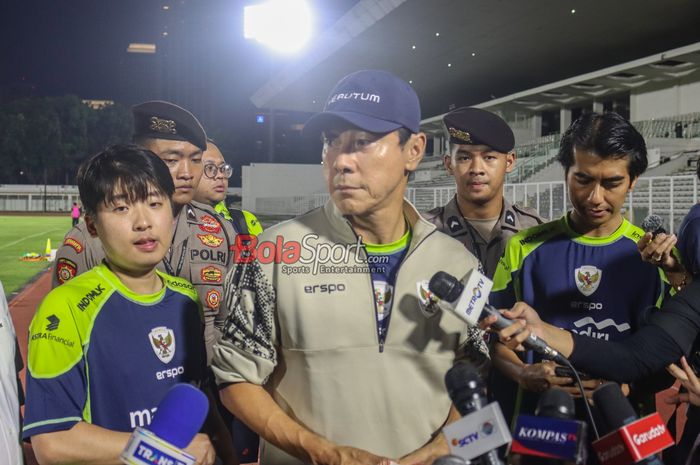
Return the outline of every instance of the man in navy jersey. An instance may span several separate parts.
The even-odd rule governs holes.
[[[574,208],[562,218],[521,232],[510,240],[496,270],[490,302],[500,308],[511,308],[516,301],[523,301],[538,309],[543,319],[559,327],[594,338],[616,341],[626,338],[642,324],[648,312],[656,310],[669,290],[664,271],[642,260],[636,243],[644,236],[644,231],[627,221],[620,212],[627,194],[647,167],[646,148],[643,138],[630,123],[615,113],[598,114],[589,112],[574,122],[562,137],[558,159],[564,168],[569,197]],[[555,363],[529,358],[523,361],[501,343],[495,343],[492,352],[494,363],[505,376],[516,382],[519,388],[503,381],[493,383],[495,397],[511,412],[518,410],[530,412],[536,401],[535,394],[555,385],[578,395],[570,377],[555,376]],[[588,396],[603,380],[592,379],[584,382]]]
[[[134,146],[114,146],[88,160],[78,172],[78,184],[82,203],[86,210],[85,220],[89,233],[100,237],[105,257],[102,263],[50,292],[42,302],[30,325],[25,416],[23,438],[31,440],[40,463],[99,463],[116,462],[134,427],[149,425],[158,404],[170,387],[179,382],[201,383],[206,373],[206,357],[200,307],[196,291],[188,281],[155,270],[171,245],[173,226],[171,196],[175,189],[167,167],[154,153]],[[197,464],[212,464],[216,456],[207,434],[197,434],[186,450],[197,458]]]

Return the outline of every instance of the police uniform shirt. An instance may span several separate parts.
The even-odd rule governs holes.
[[[174,235],[171,247],[157,268],[171,275],[181,277],[191,282],[197,291],[204,312],[205,332],[207,355],[216,338],[214,327],[214,319],[219,310],[222,293],[223,278],[231,262],[232,248],[235,243],[235,233],[231,223],[220,218],[213,208],[197,202],[192,202],[183,207],[176,220]],[[85,225],[81,223],[66,234],[63,244],[57,252],[53,276],[53,288],[63,283],[101,263],[105,257],[103,248],[99,238],[90,236]]]
[[[210,349],[218,335],[214,328],[214,320],[219,311],[222,294],[223,279],[231,263],[235,241],[235,232],[231,223],[222,219],[210,206],[196,202],[192,202],[184,207],[177,219],[172,245],[164,260],[166,272],[186,279],[192,283],[197,291],[203,307],[205,327],[205,337],[208,359],[210,361]]]
[[[468,250],[474,254],[481,263],[487,276],[492,278],[500,257],[505,249],[508,239],[519,231],[542,223],[542,220],[533,209],[521,207],[513,204],[504,199],[503,207],[489,239],[482,238],[478,231],[469,223],[460,210],[455,196],[444,206],[433,209],[424,214],[425,218],[435,224],[438,229],[463,243]]]
[[[52,289],[99,264],[105,257],[104,251],[100,240],[96,237],[91,236],[87,229],[87,225],[83,222],[72,228],[66,235],[62,244],[57,251],[52,274]]]

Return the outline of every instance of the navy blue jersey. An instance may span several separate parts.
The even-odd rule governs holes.
[[[23,435],[25,439],[37,434],[70,429],[76,422],[85,421],[111,430],[127,432],[149,424],[158,404],[172,385],[179,382],[199,383],[204,377],[206,368],[201,312],[196,292],[189,282],[157,272],[165,284],[159,292],[149,295],[138,295],[126,288],[105,264],[101,264],[50,292],[42,302],[30,325],[27,380],[27,394]]]
[[[645,232],[626,220],[608,237],[589,237],[576,233],[568,222],[568,216],[557,220],[522,231],[511,238],[497,267],[490,302],[498,308],[509,308],[517,301],[524,301],[537,310],[542,319],[554,325],[582,335],[610,341],[617,341],[628,337],[642,325],[648,314],[659,306],[670,289],[663,272],[657,267],[642,260],[636,244]],[[531,392],[524,393],[511,380],[494,371],[491,383],[492,394],[500,403],[506,416],[533,412],[539,396]],[[541,360],[529,352],[525,361],[531,363]],[[578,414],[583,414],[582,408],[577,408]]]
[[[606,237],[589,237],[578,234],[569,226],[567,216],[557,220],[517,233],[509,242],[497,268],[490,302],[498,308],[509,308],[517,301],[524,301],[536,309],[542,319],[554,325],[580,334],[611,341],[621,340],[636,330],[649,312],[659,306],[670,288],[661,269],[642,260],[636,244],[645,232],[625,219],[615,232]]]
[[[407,251],[410,243],[411,233],[410,228],[400,239],[392,243],[379,245],[365,244],[371,276],[374,288],[378,338],[381,348],[383,348],[388,332],[396,279],[401,263]]]

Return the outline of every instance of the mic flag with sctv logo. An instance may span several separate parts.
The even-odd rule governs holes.
[[[468,460],[478,457],[503,445],[508,444],[511,440],[511,435],[500,408],[497,402],[493,402],[484,407],[469,414],[442,429],[448,443],[450,453]]]

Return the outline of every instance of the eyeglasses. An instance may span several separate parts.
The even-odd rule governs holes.
[[[204,165],[204,173],[206,177],[213,179],[217,178],[217,173],[221,173],[224,178],[231,178],[233,171],[231,165],[227,164],[222,164],[218,166],[214,164],[210,163]]]

